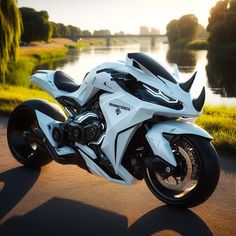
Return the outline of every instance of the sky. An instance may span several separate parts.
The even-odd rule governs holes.
[[[161,33],[165,33],[166,25],[173,19],[177,19],[185,14],[195,14],[202,25],[207,26],[210,8],[214,6],[217,0],[18,0],[18,7],[31,7],[38,11],[41,10],[45,10],[49,13],[50,21],[53,21],[57,23],[62,23],[66,25],[70,24],[81,28],[82,30],[87,29],[92,32],[98,29],[108,29],[113,33],[121,31],[134,34],[139,33],[139,27],[144,26],[153,27],[159,29]]]

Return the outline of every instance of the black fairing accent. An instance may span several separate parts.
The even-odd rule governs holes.
[[[138,93],[141,100],[149,102],[163,106],[167,107],[172,109],[179,110],[183,109],[183,106],[181,102],[179,101],[173,103],[165,101],[165,100],[159,97],[155,97],[151,95],[147,91],[143,86],[140,86],[139,90],[138,88]],[[168,99],[173,100],[172,98],[165,94],[165,97],[168,97]],[[153,88],[152,88],[153,90],[155,89]]]
[[[174,102],[173,103],[173,99],[169,96],[165,94],[165,98],[166,96],[171,102],[166,101],[159,97],[152,96],[151,94],[147,92],[147,91],[143,85],[146,85],[141,82],[137,81],[135,78],[128,74],[127,78],[123,80],[121,79],[116,80],[117,83],[126,91],[139,99],[143,100],[144,101],[149,102],[163,106],[168,107],[172,109],[179,110],[183,109],[183,106],[181,102],[180,101]],[[157,89],[153,88],[151,89],[155,90]]]
[[[64,96],[62,96],[55,99],[57,100],[57,101],[65,107],[70,107],[75,109],[79,109],[80,107],[80,105],[72,98]]]
[[[74,92],[79,89],[80,86],[76,83],[73,80],[73,79],[63,72],[61,71],[56,71],[54,75],[54,82],[56,86],[59,90],[62,90],[68,92]]]
[[[110,74],[113,79],[120,78],[126,78],[127,74],[128,73],[120,72],[111,68],[106,68],[104,69],[99,70],[98,69],[97,74],[105,72],[106,73]]]
[[[205,88],[204,86],[198,98],[193,100],[193,105],[195,109],[199,112],[200,112],[204,104],[205,100]]]
[[[189,92],[196,76],[197,72],[195,72],[191,78],[187,81],[183,83],[181,83],[179,84],[182,89],[186,92]]]
[[[22,105],[28,107],[34,111],[37,110],[41,112],[58,121],[64,122],[67,118],[65,114],[62,111],[57,105],[44,100],[36,99],[32,99],[34,100],[29,100],[21,104]]]
[[[149,56],[143,53],[128,53],[128,56],[129,58],[134,60],[134,67],[137,67],[137,63],[141,64],[143,66],[149,71],[156,76],[160,76],[165,79],[171,82],[176,84],[177,83],[173,76],[162,66]]]

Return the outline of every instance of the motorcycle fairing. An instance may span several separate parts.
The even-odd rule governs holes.
[[[98,100],[106,122],[106,130],[105,137],[101,146],[101,149],[110,161],[116,174],[123,178],[125,184],[129,184],[133,181],[134,177],[121,165],[121,161],[127,146],[137,128],[145,121],[152,118],[155,115],[170,117],[197,117],[200,113],[193,105],[193,100],[190,92],[186,89],[189,83],[184,84],[180,84],[176,78],[175,80],[163,78],[164,74],[153,74],[154,72],[145,67],[141,62],[132,58],[127,58],[127,62],[104,63],[92,70],[86,75],[82,84],[76,91],[70,93],[57,88],[54,82],[55,71],[39,71],[31,77],[31,81],[41,88],[47,91],[56,99],[63,96],[68,97],[74,100],[81,106],[85,105],[99,90],[105,91]],[[203,132],[186,123],[172,122],[168,121],[167,123],[160,123],[152,127],[146,137],[155,155],[158,155],[174,166],[177,166],[172,151],[168,142],[164,138],[162,134],[166,132],[176,134],[189,133],[198,135],[209,138],[211,137]],[[116,71],[123,74],[127,73],[133,76],[136,80],[149,86],[148,90],[155,96],[155,91],[153,92],[151,88],[157,88],[162,92],[173,98],[182,102],[183,108],[180,110],[173,109],[159,104],[156,104],[142,100],[132,95],[128,92],[121,88],[113,78],[109,70]],[[109,176],[95,163],[90,155],[89,147],[78,147],[90,170],[111,180],[118,181]],[[46,136],[51,139],[50,135],[48,130],[43,130]],[[53,121],[45,117],[41,120],[47,120],[49,125]],[[39,112],[37,116],[39,123],[42,116]],[[135,61],[139,68],[133,66]]]
[[[174,156],[169,141],[162,135],[165,134],[177,135],[184,134],[188,134],[195,135],[207,138],[208,139],[212,139],[212,136],[208,134],[205,130],[198,126],[192,123],[184,121],[185,120],[174,120],[170,121],[166,121],[159,123],[155,125],[150,129],[146,135],[146,138],[154,154],[160,157],[175,167],[177,164]]]

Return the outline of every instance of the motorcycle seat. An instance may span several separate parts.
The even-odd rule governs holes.
[[[60,90],[68,92],[74,92],[79,89],[80,85],[79,85],[76,83],[74,81],[70,76],[61,71],[56,71],[54,75],[54,83],[56,87]]]

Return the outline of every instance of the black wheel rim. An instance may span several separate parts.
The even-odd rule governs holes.
[[[12,116],[9,121],[8,130],[8,139],[9,145],[11,149],[13,152],[14,156],[22,162],[27,162],[31,160],[35,155],[37,152],[37,144],[33,142],[29,142],[31,141],[25,136],[26,133],[38,128],[38,124],[34,114],[33,114],[31,110],[26,107],[20,107],[19,109],[15,110]]]

